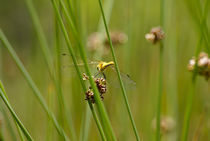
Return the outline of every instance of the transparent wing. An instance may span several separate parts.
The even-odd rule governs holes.
[[[120,88],[120,84],[118,78],[117,73],[114,67],[109,67],[111,68],[107,68],[104,72],[105,76],[106,74],[106,79],[109,85],[110,85],[116,88]],[[120,73],[124,86],[129,89],[131,88],[135,88],[136,87],[136,83],[128,74],[121,72]]]
[[[76,70],[73,63],[68,63],[71,61],[69,60],[67,61],[63,61],[62,65],[62,69],[61,67],[64,76],[73,77],[71,76],[76,76]],[[98,63],[99,62],[93,61],[89,61],[88,64],[90,67],[92,75],[94,75],[97,71],[96,67]],[[81,73],[85,72],[84,63],[78,63],[77,65],[80,67]]]

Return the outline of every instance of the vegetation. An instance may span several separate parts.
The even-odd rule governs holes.
[[[210,96],[210,77],[209,12],[210,0],[160,0],[156,1],[148,0],[139,1],[135,0],[130,1],[110,0],[43,0],[27,0],[23,1],[13,0],[13,2],[0,1],[0,95],[1,99],[0,110],[0,140],[65,140],[78,141],[94,140],[113,141],[141,140],[171,141],[182,140],[205,141],[210,139],[210,112],[209,108]]]

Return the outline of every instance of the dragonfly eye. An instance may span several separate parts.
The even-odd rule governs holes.
[[[100,69],[100,67],[98,65],[97,68],[98,72]]]

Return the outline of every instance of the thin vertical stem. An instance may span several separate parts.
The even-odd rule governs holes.
[[[101,0],[98,0],[102,15],[105,28],[106,32],[110,45],[110,47],[112,54],[113,59],[115,64],[115,68],[117,72],[118,80],[119,78],[120,86],[122,91],[126,106],[129,116],[129,117],[131,121],[132,125],[136,138],[136,140],[140,141],[138,140],[140,140],[140,138],[138,134],[137,128],[136,127],[135,122],[133,118],[132,114],[128,100],[125,88],[123,83],[122,80],[120,73],[119,68],[116,57],[112,43],[111,38],[109,32],[109,30],[107,24],[106,19],[103,8]]]
[[[188,133],[189,129],[190,117],[192,111],[192,107],[193,101],[195,94],[195,83],[196,81],[194,77],[192,80],[192,82],[190,86],[190,90],[189,94],[187,98],[187,102],[186,109],[184,117],[184,124],[182,130],[182,136],[181,141],[187,141]]]
[[[40,43],[40,46],[43,52],[45,58],[46,64],[48,65],[49,71],[52,66],[52,58],[47,42],[46,35],[45,37],[44,32],[41,25],[37,14],[32,2],[32,0],[25,0],[26,3],[30,14],[33,22],[34,26],[38,39]]]
[[[160,141],[161,139],[160,130],[161,114],[161,108],[163,88],[163,65],[164,61],[163,56],[164,47],[164,43],[162,40],[160,43],[159,60],[159,82],[158,91],[157,108],[157,114],[156,121],[157,119],[156,126],[156,130],[157,128],[156,135],[156,141]],[[164,0],[160,0],[160,25],[164,30],[164,3],[165,5]]]
[[[189,128],[190,118],[192,110],[193,98],[194,100],[195,93],[196,79],[197,71],[197,67],[195,67],[195,71],[193,72],[192,77],[190,89],[190,91],[188,95],[187,100],[185,112],[183,124],[181,139],[181,141],[187,141],[188,134]],[[200,34],[200,38],[197,45],[195,54],[196,58],[201,50],[201,46],[203,39],[201,35],[201,31]],[[196,63],[195,66],[197,65]]]
[[[112,133],[111,125],[110,125],[107,114],[106,113],[100,98],[99,94],[92,77],[88,67],[86,57],[84,53],[84,50],[82,50],[81,44],[80,42],[79,47],[80,53],[83,59],[88,76],[89,75],[91,86],[93,89],[94,94],[96,102],[96,104],[99,110],[99,114],[102,121],[103,126],[109,128],[105,128],[106,130],[104,131],[108,133],[110,132]],[[69,52],[72,58],[75,68],[80,79],[81,84],[85,94],[86,90],[86,88],[82,77],[80,69],[79,69],[75,54],[72,48],[71,41],[70,43],[69,37],[63,22],[58,10],[57,4],[56,4],[55,0],[51,0],[55,12],[60,25],[60,26],[65,38]],[[91,110],[93,114],[95,120],[98,127],[100,127],[100,124],[96,117],[95,111],[92,107]],[[74,32],[72,33],[76,33],[76,30],[77,29],[73,29]],[[89,106],[91,107],[92,105],[89,101]],[[100,128],[98,128],[100,132],[104,132],[100,130],[102,129]],[[70,24],[71,28],[73,27],[73,24]],[[76,37],[79,42],[79,37],[77,36]],[[101,134],[102,135],[102,139],[106,138]],[[61,0],[61,4],[62,6],[62,2]],[[65,12],[66,12],[65,8],[64,11]],[[113,137],[112,139],[114,140]],[[76,35],[78,34],[74,34]]]
[[[3,106],[3,103],[1,103],[0,106],[0,110],[2,113],[4,117],[5,121],[5,122],[7,125],[7,127],[11,136],[12,140],[17,140],[17,138],[15,134],[14,128],[12,127],[11,122],[8,116],[8,115],[5,110]],[[16,123],[17,127],[18,127],[18,126]]]
[[[162,95],[163,83],[163,44],[161,41],[160,46],[160,53],[159,64],[160,62],[159,67],[159,79],[158,83],[159,81],[158,92],[157,107],[157,114],[156,127],[157,125],[156,130],[157,128],[156,135],[156,140],[159,141],[160,141],[161,138],[160,131],[161,110]]]
[[[197,64],[194,65],[196,66],[192,76],[192,80],[190,90],[189,95],[187,99],[187,104],[185,112],[183,125],[182,132],[181,141],[187,141],[189,128],[190,118],[192,110],[193,98],[194,100],[195,92],[196,81],[197,69]],[[200,29],[199,36],[198,35],[199,39],[196,48],[195,56],[198,57],[198,55],[202,48],[201,47],[203,39],[205,40],[203,41],[207,41],[204,37],[204,28],[207,16],[208,10],[208,0],[206,0],[205,2],[204,11],[203,9],[203,14],[201,13],[199,14],[202,14],[201,17]],[[208,50],[208,47],[207,48]]]

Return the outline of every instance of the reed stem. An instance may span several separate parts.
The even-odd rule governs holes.
[[[38,88],[27,71],[17,55],[13,48],[10,44],[9,42],[1,30],[0,28],[0,39],[2,42],[15,62],[22,74],[33,91],[37,99],[46,113],[50,120],[52,120],[52,121],[54,125],[57,130],[57,131],[65,140],[69,140],[69,139],[66,135],[66,134],[60,126],[57,121],[53,113],[50,111],[48,106],[47,105],[47,104]]]
[[[23,133],[27,139],[29,141],[33,141],[33,139],[27,130],[18,117],[11,106],[6,96],[6,94],[2,84],[0,80],[0,86],[1,84],[0,91],[0,96],[9,110],[13,118],[20,128]]]
[[[106,19],[103,8],[101,0],[98,0],[100,8],[102,15],[105,28],[107,36],[109,41],[110,47],[112,54],[113,59],[115,64],[115,68],[117,72],[117,74],[119,81],[120,85],[123,95],[123,96],[126,106],[129,116],[129,117],[131,121],[132,125],[136,138],[136,140],[140,141],[140,136],[139,138],[138,132],[136,127],[135,122],[133,118],[132,114],[128,100],[125,88],[123,83],[122,80],[120,73],[119,68],[116,57],[112,43],[111,38],[109,32],[109,30],[107,24]]]
[[[71,56],[77,73],[80,79],[80,80],[84,93],[86,92],[86,88],[84,83],[80,69],[79,69],[75,54],[72,48],[71,41],[70,43],[69,37],[63,22],[58,10],[57,4],[56,4],[55,0],[51,0],[56,15],[59,22],[60,26],[65,38],[69,52]],[[92,83],[91,82],[92,89],[93,87],[94,96],[96,96],[96,104],[99,105],[99,110],[100,108],[102,111],[98,113],[102,113],[100,116],[102,119],[105,118],[106,118],[107,115],[103,115],[107,113],[103,113],[104,111],[105,110],[103,106],[101,107],[100,103],[101,104],[102,104],[101,100],[99,96],[99,94],[92,77],[90,73],[90,71],[89,70],[87,74],[88,74],[90,79]],[[97,125],[97,127],[99,127],[101,126],[98,119],[95,117],[97,117],[95,112],[93,108],[91,108],[92,105],[89,101],[89,105],[91,109],[93,116]],[[77,41],[79,41],[79,38],[76,29],[73,29],[73,33],[75,33]],[[85,60],[85,66],[86,70],[88,68],[87,64],[87,60]],[[71,28],[75,26],[73,24],[70,20],[71,23],[69,23],[71,27]],[[82,56],[84,62],[84,59],[86,59],[86,57],[84,57],[84,51],[81,56]],[[104,141],[105,138],[103,134],[101,134],[101,135],[101,136]],[[101,133],[103,133],[104,132],[100,130],[103,128],[98,128],[100,132]],[[105,121],[104,126],[106,123],[106,126],[108,125],[107,123],[107,119],[105,119],[106,122]],[[81,42],[79,48],[81,53]],[[66,12],[66,8],[64,6],[64,12]],[[61,3],[61,7],[62,5],[62,1],[60,1]],[[68,15],[67,13],[66,15]],[[102,123],[103,125],[103,121]]]

